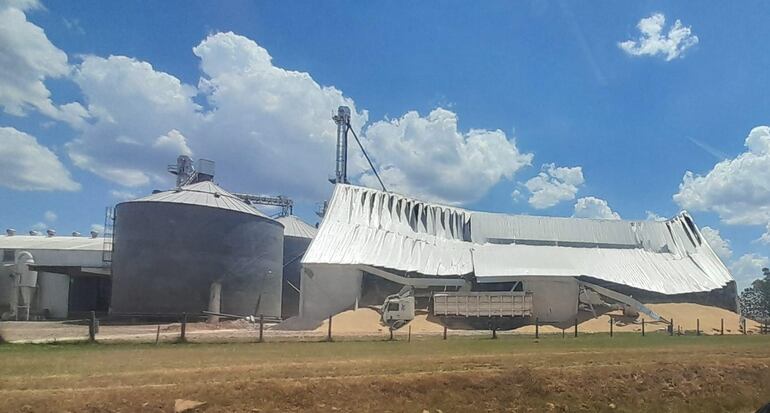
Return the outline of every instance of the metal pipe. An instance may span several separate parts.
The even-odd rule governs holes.
[[[349,107],[345,106],[339,106],[337,114],[332,117],[337,125],[337,136],[336,159],[335,182],[336,183],[348,184],[347,173],[347,148],[348,150],[347,136],[349,128],[351,111]]]

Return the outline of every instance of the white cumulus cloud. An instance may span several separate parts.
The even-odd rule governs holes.
[[[31,191],[78,191],[81,185],[73,180],[69,172],[54,153],[46,147],[38,143],[37,138],[11,127],[0,127],[0,180],[0,185],[14,190]]]
[[[174,128],[165,135],[158,137],[152,145],[153,148],[166,152],[190,156],[193,154],[187,143],[186,137]]]
[[[139,196],[135,193],[130,191],[122,190],[110,190],[109,192],[110,196],[116,200],[120,201],[124,201],[139,198]]]
[[[76,165],[109,180],[131,187],[164,182],[163,166],[170,163],[187,147],[184,137],[198,128],[201,117],[200,107],[191,100],[197,93],[196,89],[179,81],[176,77],[157,71],[148,63],[121,56],[100,57],[86,56],[75,72],[73,78],[80,88],[87,102],[94,119],[83,127],[79,136],[67,144],[68,155]],[[222,139],[215,135],[211,139]]]
[[[31,231],[33,231],[37,233],[38,234],[30,234],[33,235],[37,235],[48,229],[49,225],[43,222],[37,222],[30,227]]]
[[[770,222],[770,126],[760,126],[751,130],[745,141],[746,151],[731,159],[727,159],[718,163],[706,174],[702,175],[687,171],[677,193],[673,197],[674,201],[684,208],[695,211],[708,211],[717,213],[725,224],[766,225]]]
[[[45,221],[51,223],[55,222],[58,218],[57,214],[53,211],[49,211],[51,210],[44,212],[44,217]]]
[[[770,260],[768,257],[754,253],[749,253],[743,255],[735,261],[729,267],[734,278],[739,282],[749,283],[753,280],[762,277],[762,268],[766,268],[770,266]]]
[[[335,88],[321,86],[306,73],[287,70],[274,66],[267,51],[249,39],[230,33],[218,33],[203,40],[193,51],[200,58],[203,75],[197,87],[185,84],[172,75],[155,70],[149,63],[122,56],[98,57],[89,55],[78,68],[74,77],[83,92],[95,121],[84,128],[82,134],[68,145],[68,152],[76,165],[124,186],[135,187],[171,182],[163,172],[163,165],[173,162],[178,155],[191,153],[218,162],[218,178],[235,190],[256,190],[319,199],[330,189],[325,175],[333,170],[336,127],[331,119],[332,111],[342,104],[353,108],[353,125],[364,125],[367,113],[355,110],[355,103]],[[199,93],[207,100],[209,110],[205,111],[192,100]]]
[[[582,218],[617,220],[621,219],[620,215],[611,209],[605,200],[594,197],[585,197],[577,200],[574,209],[573,217]]]
[[[189,153],[218,162],[217,179],[233,190],[285,194],[300,199],[315,201],[329,195],[328,176],[333,173],[336,136],[336,126],[330,118],[339,105],[349,106],[352,111],[352,125],[377,163],[389,189],[452,203],[476,200],[501,179],[511,179],[516,171],[531,162],[532,155],[519,152],[514,140],[499,130],[458,130],[456,113],[438,108],[425,117],[411,111],[397,120],[368,123],[368,113],[336,87],[319,85],[310,74],[275,66],[267,50],[248,38],[231,33],[208,35],[192,52],[200,59],[202,75],[196,86],[185,84],[173,75],[155,70],[150,63],[123,56],[86,56],[72,77],[82,90],[92,121],[83,126],[78,137],[66,145],[68,154],[76,165],[123,186],[138,187],[172,182],[162,170],[180,154]],[[351,135],[349,173],[352,180],[372,186],[376,184]],[[205,108],[195,103],[196,95],[206,100]]]
[[[669,220],[665,217],[661,216],[653,211],[646,211],[646,220],[653,221],[658,221],[658,222],[662,221],[666,221]]]
[[[718,256],[725,262],[731,258],[733,253],[730,244],[729,240],[725,240],[721,235],[719,230],[706,226],[699,230],[707,242]]]
[[[241,188],[269,193],[283,193],[316,200],[326,195],[330,188],[327,179],[333,172],[336,135],[336,126],[330,118],[340,105],[351,107],[353,128],[359,128],[368,121],[367,111],[357,109],[355,102],[334,86],[323,86],[316,82],[309,73],[285,69],[274,65],[269,52],[250,39],[231,33],[218,33],[203,40],[192,52],[201,59],[201,66],[204,75],[199,82],[199,89],[213,109],[203,122],[198,136],[187,135],[192,149],[200,156],[227,163],[217,171],[224,182],[237,182],[236,189]],[[355,153],[354,142],[351,137],[351,154]],[[355,174],[355,163],[348,167]],[[258,189],[253,186],[255,179],[259,181]]]
[[[678,18],[674,24],[665,33],[665,16],[660,13],[655,13],[648,17],[641,19],[637,25],[637,27],[641,33],[638,39],[619,42],[618,45],[621,49],[630,55],[637,56],[653,56],[660,55],[664,56],[666,61],[670,61],[681,56],[684,51],[697,44],[699,40],[697,36],[693,34],[691,28],[684,26]]]
[[[582,171],[582,167],[556,167],[554,163],[543,165],[540,173],[536,176],[528,180],[524,185],[530,191],[531,195],[528,201],[531,206],[537,209],[542,209],[551,207],[561,202],[575,199],[580,186],[584,183],[584,177]]]
[[[25,11],[39,7],[36,1],[0,1],[0,105],[6,113],[16,116],[25,116],[29,110],[35,110],[51,118],[67,122],[75,126],[82,125],[84,117],[88,116],[87,111],[80,104],[75,102],[57,106],[52,101],[50,92],[44,83],[45,78],[58,78],[66,76],[71,72],[67,55],[50,42],[43,29],[27,20]]]
[[[382,178],[389,190],[452,204],[458,204],[478,199],[502,179],[511,179],[517,171],[531,163],[533,155],[520,152],[513,138],[508,138],[503,131],[475,129],[465,132],[458,130],[458,116],[453,112],[439,108],[422,117],[416,112],[409,112],[397,120],[375,122],[366,129],[365,147],[374,158]],[[374,187],[380,186],[373,175],[368,173],[361,177],[362,183]]]
[[[766,227],[766,231],[758,240],[759,242],[770,245],[770,223],[768,223]]]

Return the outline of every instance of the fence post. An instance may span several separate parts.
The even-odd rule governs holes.
[[[156,345],[159,344],[160,326],[160,324],[157,325],[156,338],[155,343]]]
[[[674,334],[674,319],[672,318],[670,322],[669,328],[669,332],[670,336],[673,336]]]
[[[539,339],[539,320],[540,319],[536,318],[535,323],[535,338],[538,339]]]
[[[89,341],[91,342],[95,342],[96,336],[96,328],[97,319],[96,321],[95,311],[91,311],[90,313],[89,328]]]
[[[497,327],[492,327],[492,339],[497,339],[496,328]]]
[[[722,318],[721,320],[720,335],[723,336],[724,334],[724,319]]]
[[[578,318],[575,318],[574,331],[574,337],[577,338],[578,336]]]
[[[264,315],[262,314],[260,314],[259,323],[259,338],[258,342],[261,343],[263,342],[263,337],[264,319]]]
[[[187,318],[187,314],[185,311],[182,316],[182,320],[180,332],[180,341],[182,342],[186,342],[186,332]]]
[[[443,327],[443,340],[447,340],[447,327],[445,324]]]
[[[746,325],[746,321],[745,317],[742,321],[743,327],[743,334],[746,335],[747,333]]]
[[[644,338],[645,335],[645,319],[643,318],[642,317],[641,333]]]
[[[408,342],[411,342],[411,325],[409,325],[408,328]]]
[[[613,324],[612,316],[609,317],[610,331],[610,338],[614,337],[613,336]]]
[[[328,321],[328,326],[327,341],[330,342],[332,341],[332,315],[330,315]]]
[[[562,337],[564,340],[565,336],[565,328],[562,328]]]
[[[700,327],[699,318],[697,318],[696,321],[696,336],[700,336]]]

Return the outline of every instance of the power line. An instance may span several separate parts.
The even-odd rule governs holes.
[[[371,168],[379,182],[382,187],[383,191],[388,192],[375,167],[364,148],[357,135],[349,122],[347,125],[349,130],[350,130],[363,153]]]

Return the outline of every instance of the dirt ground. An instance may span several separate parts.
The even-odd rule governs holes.
[[[29,412],[172,412],[176,398],[207,402],[198,412],[272,412],[295,411],[332,412],[433,412],[534,411],[715,412],[751,412],[770,400],[770,336],[675,336],[622,333],[611,339],[603,335],[585,335],[578,338],[502,336],[495,341],[487,337],[417,338],[411,341],[321,342],[201,344],[0,344],[0,412]]]

